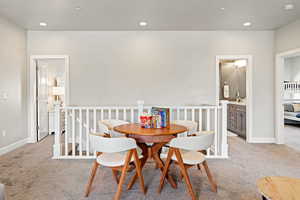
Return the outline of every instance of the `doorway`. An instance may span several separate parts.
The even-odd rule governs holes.
[[[252,56],[248,55],[227,56],[216,56],[216,102],[218,106],[221,101],[226,101],[227,105],[227,126],[228,136],[238,136],[244,139],[249,143],[254,142],[252,136],[252,67]]]
[[[295,149],[300,150],[300,140],[298,140],[300,129],[300,109],[298,109],[298,105],[300,108],[300,49],[294,50],[282,53],[276,55],[276,59],[275,82],[276,89],[275,93],[276,97],[275,101],[276,117],[275,125],[276,127],[276,139],[278,144],[285,144]]]
[[[30,56],[30,74],[29,83],[30,87],[29,94],[30,99],[29,102],[29,126],[30,136],[31,142],[36,142],[40,141],[46,137],[54,132],[55,128],[55,115],[54,110],[55,106],[64,107],[68,102],[68,85],[69,61],[68,56]]]

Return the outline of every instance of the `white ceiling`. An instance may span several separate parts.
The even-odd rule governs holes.
[[[0,0],[0,14],[27,29],[32,30],[144,30],[231,30],[269,30],[274,29],[300,18],[300,0]],[[292,3],[296,6],[294,10],[286,11],[283,8],[286,3]],[[139,21],[148,21],[148,27],[138,27]],[[247,28],[242,25],[245,21],[251,21],[253,25]],[[40,27],[39,22],[47,22],[48,27]],[[80,6],[80,10],[75,9]],[[226,10],[221,10],[222,6]]]

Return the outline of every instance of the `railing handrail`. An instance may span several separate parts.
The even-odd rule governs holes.
[[[213,145],[208,152],[208,157],[222,157],[224,158],[228,156],[227,133],[227,101],[221,101],[219,105],[210,105],[206,104],[196,105],[172,105],[168,106],[164,105],[145,105],[143,101],[138,101],[137,105],[127,106],[129,105],[82,106],[79,105],[63,106],[56,105],[55,110],[57,118],[56,124],[59,124],[59,113],[64,111],[65,115],[64,121],[65,127],[64,142],[60,138],[62,132],[59,126],[57,126],[55,137],[55,142],[53,149],[54,158],[83,158],[95,156],[95,152],[90,152],[88,132],[96,132],[97,128],[97,124],[100,119],[119,119],[134,123],[138,122],[143,112],[150,112],[152,107],[163,107],[170,108],[170,120],[191,120],[197,122],[198,126],[197,130],[203,131],[208,130],[214,130],[216,133],[214,145]],[[79,148],[79,155],[76,155],[76,148]],[[83,147],[87,151],[83,155]],[[62,149],[62,145],[64,145],[64,154]],[[69,154],[69,150],[73,150],[71,154]],[[213,155],[210,154],[211,151]]]
[[[174,105],[170,106],[162,105],[144,105],[143,107],[144,109],[148,109],[154,107],[163,107],[173,109],[194,109],[205,108],[203,109],[213,108],[218,107],[216,108],[221,108],[221,106],[219,105],[210,105],[204,104],[206,105],[186,105],[188,106],[180,105],[178,106]],[[117,106],[113,105],[115,106],[68,106],[60,107],[60,109],[132,109],[132,108],[136,109],[139,107],[137,106]]]

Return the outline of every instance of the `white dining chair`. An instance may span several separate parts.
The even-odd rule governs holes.
[[[164,170],[161,178],[160,185],[158,191],[161,192],[164,183],[165,177],[167,174],[172,160],[179,166],[181,173],[184,178],[187,185],[188,190],[193,200],[196,199],[187,171],[187,169],[191,167],[199,164],[203,166],[207,175],[209,182],[210,182],[212,191],[217,192],[217,186],[213,179],[212,175],[208,167],[206,159],[204,154],[199,151],[208,149],[213,144],[214,138],[214,133],[209,133],[205,134],[201,134],[200,136],[186,137],[178,137],[171,140],[169,144],[170,147],[168,152]]]
[[[198,125],[197,122],[190,120],[175,120],[171,122],[174,124],[181,125],[187,128],[188,130],[187,132],[176,135],[179,137],[184,137],[189,136],[195,133],[196,131],[197,133],[197,129]]]
[[[114,177],[118,185],[118,188],[114,198],[116,200],[120,199],[121,194],[122,190],[122,185],[124,182],[130,163],[134,162],[137,173],[140,180],[141,189],[144,194],[146,193],[144,185],[144,181],[141,169],[140,159],[143,157],[140,150],[137,145],[134,139],[130,138],[107,138],[104,134],[102,135],[98,133],[97,135],[90,134],[90,139],[92,147],[96,152],[97,157],[93,164],[91,171],[90,177],[87,185],[85,194],[86,198],[89,195],[94,178],[97,171],[100,165],[111,168]],[[121,171],[121,175],[122,176],[118,177],[118,171]]]
[[[187,128],[187,131],[183,133],[179,134],[177,134],[177,137],[185,137],[194,135],[198,134],[197,129],[198,125],[195,121],[187,120],[175,120],[170,123],[183,126]],[[167,155],[169,144],[167,144],[162,148],[161,153],[162,157],[166,157]]]
[[[122,120],[111,119],[109,120],[103,120],[99,121],[98,125],[99,124],[101,123],[105,125],[106,125],[109,131],[109,133],[111,136],[112,137],[124,137],[124,134],[122,134],[116,131],[114,131],[114,127],[125,124],[129,124],[129,122]]]

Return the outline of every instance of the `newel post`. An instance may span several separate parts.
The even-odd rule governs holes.
[[[61,133],[60,120],[60,105],[58,104],[54,104],[54,130],[55,134],[54,137],[53,154],[53,159],[58,159],[61,154],[61,146],[60,139]]]
[[[139,100],[137,101],[138,107],[138,122],[140,122],[140,117],[143,113],[144,107],[144,101],[143,100]]]
[[[227,128],[227,107],[228,101],[224,100],[221,101],[222,115],[222,144],[221,149],[222,147],[222,157],[228,157],[228,146],[227,135],[228,137]]]

